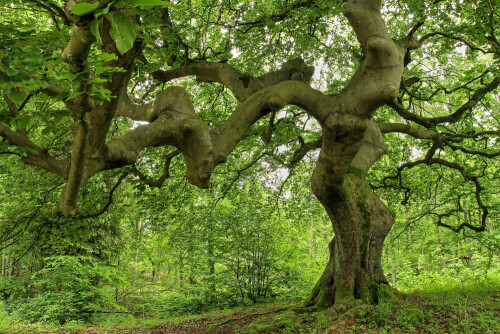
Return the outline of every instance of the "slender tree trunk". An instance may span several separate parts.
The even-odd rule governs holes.
[[[471,240],[470,236],[466,236],[466,241],[467,243],[469,260],[467,261],[466,261],[468,266],[470,266],[472,262],[472,257],[473,255],[471,245],[472,240]],[[470,212],[465,212],[464,215],[465,221],[469,223],[471,223],[472,218]],[[482,217],[482,213],[483,212],[479,211],[479,221],[481,221]]]
[[[378,303],[378,285],[388,283],[382,270],[381,261],[383,242],[394,221],[394,216],[383,203],[376,197],[363,179],[356,175],[349,173],[346,177],[345,197],[324,197],[320,193],[318,197],[331,219],[335,235],[329,245],[330,253],[330,259],[320,279],[313,290],[305,305],[325,308],[343,300],[360,299],[369,303]]]
[[[307,267],[308,268],[310,268],[311,267],[312,257],[313,236],[314,222],[313,216],[311,212],[311,220],[309,232],[308,249],[308,255],[309,263]]]
[[[10,254],[5,255],[7,256],[2,256],[2,262],[1,275],[11,277],[12,273],[12,269],[11,258]]]
[[[395,276],[396,278],[395,272],[395,268],[393,259],[393,255],[391,253],[390,257],[391,271],[391,275],[392,283],[393,287],[396,286],[396,281]]]
[[[439,226],[436,226],[436,231],[438,239],[440,250],[441,257],[443,269],[446,271],[447,269],[445,257],[443,247],[443,243],[442,243],[440,231]]]
[[[412,248],[412,230],[410,227],[408,230],[408,249],[411,250]],[[407,218],[409,222],[410,216],[410,211],[408,206]]]
[[[183,286],[184,276],[184,261],[182,251],[179,251],[179,283],[181,287]]]
[[[140,218],[138,224],[137,228],[138,232],[137,242],[135,256],[135,261],[134,265],[133,278],[132,282],[133,284],[136,280],[137,271],[138,261],[139,249],[140,245],[142,218]]]
[[[151,259],[150,261],[152,265],[152,271],[151,278],[151,282],[154,283],[156,274],[156,266],[155,262]]]
[[[215,273],[215,269],[214,250],[213,239],[210,233],[207,236],[207,253],[209,256],[208,267],[209,265],[209,275],[213,275]]]

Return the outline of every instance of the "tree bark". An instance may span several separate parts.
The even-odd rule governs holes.
[[[330,259],[323,273],[306,302],[304,306],[315,306],[321,308],[327,308],[338,302],[355,299],[359,299],[372,304],[378,302],[378,285],[388,283],[382,270],[381,259],[383,243],[394,221],[394,216],[385,205],[372,192],[360,174],[356,173],[348,173],[346,177],[346,186],[344,192],[345,200],[336,199],[329,200],[319,197],[331,220],[335,235],[329,245],[330,253]]]
[[[337,104],[331,104],[326,118],[319,118],[323,133],[321,149],[311,181],[312,190],[325,209],[331,220],[334,231],[334,238],[329,244],[330,258],[323,274],[304,305],[326,308],[338,303],[347,302],[356,299],[373,304],[378,302],[378,293],[380,285],[388,285],[382,270],[381,257],[384,240],[394,221],[394,216],[385,205],[373,193],[365,181],[366,171],[387,151],[378,125],[369,119],[380,106],[396,97],[403,70],[403,58],[406,51],[405,46],[396,44],[391,38],[385,26],[380,10],[381,2],[374,0],[344,1],[344,14],[355,32],[362,47],[366,52],[366,57],[345,89],[337,95]]]

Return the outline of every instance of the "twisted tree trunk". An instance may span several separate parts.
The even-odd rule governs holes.
[[[360,299],[367,303],[374,304],[378,302],[379,284],[388,284],[382,270],[381,261],[383,243],[394,221],[394,216],[383,203],[375,196],[366,183],[362,174],[355,172],[347,174],[345,191],[336,199],[320,197],[320,200],[331,219],[335,235],[329,245],[330,253],[330,259],[321,277],[314,288],[311,295],[306,301],[306,306],[316,306],[320,308],[326,308],[336,303],[353,299]]]

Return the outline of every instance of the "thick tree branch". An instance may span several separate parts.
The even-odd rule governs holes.
[[[379,124],[375,120],[370,120],[367,126],[365,131],[364,136],[361,147],[355,156],[350,163],[350,166],[354,167],[362,171],[365,175],[371,167],[380,157],[388,152],[388,150],[385,144],[384,139],[381,132]]]
[[[387,102],[396,98],[400,83],[404,66],[404,57],[407,50],[393,41],[386,27],[380,12],[380,2],[373,0],[351,1],[344,2],[344,14],[351,25],[363,49],[366,53],[366,58],[357,70],[347,86],[341,94],[352,98],[345,98],[347,103],[343,103],[342,108],[369,117],[379,107]]]
[[[160,9],[162,26],[161,27],[162,36],[163,48],[168,49],[175,47],[175,43],[170,42],[174,39],[184,48],[185,57],[187,62],[188,57],[189,47],[182,39],[177,32],[175,32],[171,19],[168,6]],[[175,53],[170,55],[166,60],[167,65],[173,66],[177,59]],[[180,50],[170,50],[168,51],[175,52]]]
[[[80,211],[77,204],[79,196],[79,190],[84,181],[86,156],[87,137],[89,132],[89,126],[88,121],[84,114],[77,122],[74,135],[74,141],[70,159],[70,163],[67,183],[65,187],[65,193],[62,197],[63,200],[59,202],[58,210],[68,217],[78,214]]]
[[[151,123],[137,127],[126,134],[110,141],[107,145],[106,168],[113,168],[133,164],[141,151],[146,147],[170,145],[174,146],[182,152],[186,161],[188,182],[205,189],[209,186],[209,179],[213,168],[212,143],[207,125],[197,117],[186,90],[180,87],[169,87],[168,89],[159,93],[150,108],[151,114],[159,116]]]
[[[59,161],[50,156],[47,152],[38,146],[29,139],[26,134],[12,130],[3,124],[0,124],[0,136],[6,139],[11,145],[32,150],[32,152],[28,151],[22,159],[25,163],[42,168],[52,173],[63,177],[67,177],[66,163],[62,161]]]
[[[393,109],[400,116],[405,119],[416,123],[425,127],[426,128],[430,129],[434,127],[433,123],[427,118],[417,115],[409,111],[400,103],[395,99],[393,100],[388,102],[387,105]]]
[[[281,69],[267,73],[262,76],[255,78],[242,73],[237,70],[232,66],[226,63],[219,63],[201,62],[189,63],[177,69],[167,71],[159,70],[152,74],[158,80],[164,83],[174,79],[191,75],[195,75],[197,80],[204,82],[217,82],[222,84],[230,90],[238,101],[243,102],[251,96],[261,89],[271,86],[283,81],[290,80],[297,80],[308,84],[314,72],[313,66],[307,66],[300,58],[286,62]]]
[[[440,135],[436,130],[419,129],[411,126],[411,125],[400,123],[380,123],[379,125],[382,133],[401,133],[409,135],[415,138],[437,140]]]
[[[15,102],[9,98],[7,94],[5,94],[4,92],[3,97],[8,107],[10,113],[12,117],[16,117],[19,115],[19,111],[17,106]]]
[[[252,124],[272,111],[278,110],[289,104],[298,106],[305,110],[312,116],[322,122],[328,117],[328,112],[324,109],[330,100],[334,100],[334,98],[328,97],[320,92],[313,89],[306,84],[299,81],[283,81],[283,82],[259,91],[243,102],[232,114],[228,120],[212,132],[212,137],[214,148],[214,160],[216,164],[225,162],[229,154],[243,137]]]

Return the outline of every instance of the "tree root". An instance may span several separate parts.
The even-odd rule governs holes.
[[[206,331],[209,331],[221,326],[235,322],[245,319],[249,317],[256,316],[268,315],[269,314],[281,312],[290,309],[290,307],[283,307],[285,308],[280,308],[275,310],[263,312],[252,313],[244,315],[240,317],[235,318],[231,318],[219,323],[217,323],[211,324],[206,327]]]

